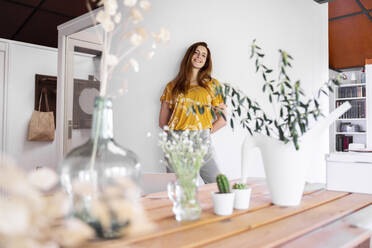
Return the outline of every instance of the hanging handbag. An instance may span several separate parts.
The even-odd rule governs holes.
[[[30,124],[29,122],[28,139],[30,141],[53,141],[54,139],[55,132],[54,115],[52,111],[49,111],[49,105],[48,103],[47,92],[45,88],[43,88],[39,98],[39,102],[38,111],[34,110],[31,117]],[[47,112],[40,112],[42,97],[44,95],[46,110]]]

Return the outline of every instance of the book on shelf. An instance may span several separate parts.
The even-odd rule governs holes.
[[[366,95],[365,86],[353,86],[351,87],[344,87],[338,88],[338,97],[341,98],[361,97],[365,97]]]
[[[344,152],[347,151],[350,143],[353,143],[353,136],[349,136],[341,134],[337,134],[336,137],[336,151]]]
[[[352,100],[354,101],[349,101],[351,105],[351,107],[346,113],[342,115],[339,119],[349,119],[366,118],[366,101],[364,100]],[[337,100],[335,104],[336,106],[335,105],[336,108],[343,104],[346,101],[344,100]]]

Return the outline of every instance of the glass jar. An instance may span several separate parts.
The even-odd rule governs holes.
[[[98,237],[103,238],[116,238],[121,236],[123,228],[130,224],[128,220],[120,217],[117,211],[120,211],[120,204],[136,198],[133,194],[137,188],[134,184],[139,184],[141,166],[135,153],[118,145],[115,141],[113,135],[113,120],[112,101],[110,98],[96,97],[95,101],[92,127],[90,139],[84,144],[72,150],[65,158],[60,167],[60,177],[62,186],[69,195],[71,215],[79,218],[94,228]]]
[[[199,219],[202,211],[201,207],[199,202],[198,195],[197,175],[191,178],[182,177],[184,178],[179,178],[173,183],[168,183],[168,195],[169,199],[173,202],[173,212],[177,221],[191,220],[195,220]]]

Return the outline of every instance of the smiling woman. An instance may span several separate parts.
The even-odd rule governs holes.
[[[216,94],[216,87],[220,84],[217,80],[211,77],[212,63],[210,50],[205,42],[197,42],[189,47],[181,63],[180,70],[175,79],[168,83],[160,99],[161,105],[159,120],[159,125],[161,129],[168,125],[171,130],[182,132],[187,130],[196,131],[202,130],[202,136],[205,141],[210,144],[210,138],[210,134],[215,132],[226,125],[226,121],[221,114],[213,115],[211,109],[217,109],[220,111],[224,111],[226,107],[220,94]],[[208,152],[204,159],[205,163],[201,169],[200,174],[205,183],[215,182],[216,176],[220,173],[217,165],[214,159],[214,149],[209,144]],[[168,171],[174,171],[169,166]],[[191,108],[194,114],[189,113]],[[198,110],[194,110],[196,105]]]

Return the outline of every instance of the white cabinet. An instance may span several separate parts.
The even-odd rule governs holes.
[[[332,153],[326,156],[326,188],[329,190],[344,191],[348,192],[365,193],[372,194],[372,182],[371,178],[372,172],[372,153],[363,153],[350,152],[346,153]]]

